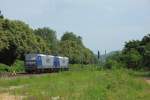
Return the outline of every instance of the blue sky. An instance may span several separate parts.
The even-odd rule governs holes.
[[[57,31],[57,33],[58,37],[62,36],[65,31],[71,31],[83,37],[83,41],[85,45],[96,53],[99,49],[103,54],[106,49],[109,53],[111,51],[118,50],[122,49],[125,41],[131,40],[134,39],[140,39],[145,35],[150,32],[150,0],[0,0],[0,9],[4,15],[6,17],[10,19],[15,19],[22,20],[28,24],[33,28],[44,27],[44,26],[49,27]]]

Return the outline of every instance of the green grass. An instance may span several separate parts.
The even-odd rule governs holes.
[[[125,69],[111,70],[98,70],[90,68],[90,70],[86,70],[81,68],[78,70],[73,70],[74,68],[70,71],[66,72],[53,73],[40,76],[20,77],[14,79],[6,78],[0,79],[0,86],[1,92],[8,92],[12,94],[13,95],[17,95],[26,96],[26,98],[24,99],[45,100],[52,98],[50,97],[55,97],[59,96],[62,100],[150,100],[150,85],[141,79],[134,75],[129,71]],[[13,86],[21,86],[20,88],[8,89]]]

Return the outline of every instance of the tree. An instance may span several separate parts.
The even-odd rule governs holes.
[[[138,51],[134,49],[131,50],[127,53],[123,55],[124,59],[123,61],[126,63],[128,68],[136,68],[140,67],[142,59],[142,57]]]
[[[96,61],[96,57],[93,52],[84,46],[82,42],[82,38],[80,36],[76,36],[74,33],[70,32],[66,32],[62,37],[60,43],[60,48],[59,52],[61,55],[69,57],[70,61],[70,63],[74,64],[77,63],[88,64],[95,63]]]
[[[79,45],[83,45],[82,41],[82,37],[81,36],[77,36],[72,32],[65,32],[63,36],[61,37],[61,41],[69,40],[72,41],[76,41]]]
[[[52,53],[52,54],[56,55],[54,54],[57,54],[58,50],[57,51],[58,45],[58,41],[56,35],[56,31],[53,30],[49,28],[45,27],[43,28],[39,28],[35,30],[34,29],[34,33],[42,38],[44,38],[42,39],[46,41],[45,42],[49,45],[47,46],[51,49]]]
[[[69,57],[69,60],[71,64],[80,63],[81,63],[81,56],[82,52],[80,50],[83,48],[81,46],[76,43],[78,42],[73,41],[65,40],[67,41],[62,41],[60,44],[60,49],[59,53],[63,56],[65,56]]]
[[[97,60],[97,56],[95,56],[93,52],[89,49],[87,48],[83,48],[83,63],[86,64],[92,64],[97,63],[98,59]]]
[[[150,68],[150,42],[146,43],[146,44],[144,48],[143,61],[143,65]]]
[[[131,50],[132,49],[134,49],[139,50],[139,49],[141,42],[138,40],[133,40],[125,43],[124,52],[127,52]]]
[[[150,41],[150,34],[149,34],[145,36],[144,36],[141,42],[142,42],[143,45],[149,43]]]
[[[150,34],[149,34],[145,36],[144,36],[142,40],[141,41],[139,40],[133,40],[128,42],[127,41],[123,50],[123,54],[122,59],[123,59],[122,61],[126,63],[128,66],[129,67],[131,68],[132,66],[133,68],[140,67],[138,66],[145,68],[143,67],[148,67],[146,68],[150,67],[150,59],[149,61],[150,57]]]
[[[0,59],[0,63],[3,63],[8,65],[12,65],[17,58],[20,59],[24,59],[24,54],[29,53],[41,53],[46,51],[44,50],[49,50],[46,46],[46,44],[43,39],[33,34],[33,31],[28,25],[21,21],[13,20],[4,19],[0,19],[0,36],[0,55],[1,55]]]
[[[99,50],[97,55],[98,59],[100,59],[100,54]]]
[[[12,65],[15,61],[17,59],[25,60],[24,59],[24,55],[28,53],[46,53],[56,55],[60,55],[69,57],[70,61],[70,63],[74,64],[77,63],[81,63],[88,64],[93,63],[96,61],[96,57],[92,51],[84,46],[82,42],[82,37],[76,35],[72,32],[64,32],[66,33],[62,36],[61,41],[58,41],[56,36],[56,32],[55,31],[51,29],[46,27],[42,28],[39,28],[35,30],[29,27],[29,25],[21,21],[17,20],[11,20],[3,18],[0,18],[0,63],[3,63],[8,65]]]
[[[2,18],[4,18],[1,12],[1,9],[0,12],[0,18],[4,19]]]

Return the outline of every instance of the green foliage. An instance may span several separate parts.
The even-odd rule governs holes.
[[[82,64],[70,64],[69,67],[69,71],[96,71],[100,70],[100,67],[102,67],[94,64],[86,64],[88,65]]]
[[[84,48],[83,53],[83,64],[95,64],[99,61],[98,60],[97,58],[95,54],[94,56],[94,54],[90,49],[86,48]]]
[[[71,64],[80,64],[78,63],[87,64],[91,64],[96,62],[97,61],[96,57],[91,50],[90,50],[83,45],[82,41],[80,36],[76,36],[73,32],[66,32],[62,37],[60,42],[60,46],[59,53],[63,56],[65,56],[69,57],[69,60]]]
[[[70,63],[81,63],[81,59],[82,53],[81,51],[82,47],[75,42],[77,41],[73,41],[65,40],[67,41],[62,41],[60,44],[60,53],[61,55],[69,57],[69,59]]]
[[[0,58],[0,62],[8,65],[12,65],[15,61],[17,58],[22,59],[24,59],[24,54],[27,53],[41,53],[47,51],[45,50],[49,50],[46,45],[43,39],[40,37],[33,34],[33,30],[26,24],[23,22],[15,20],[1,19],[0,20],[0,52],[1,57]]]
[[[9,66],[8,66],[4,64],[1,64],[0,62],[0,72],[8,72],[9,70]]]
[[[49,45],[46,45],[50,48],[48,49],[51,49],[52,54],[57,54],[58,52],[57,53],[58,49],[57,51],[58,45],[58,41],[56,35],[56,31],[53,30],[49,28],[45,27],[43,28],[39,28],[35,30],[34,31],[35,34],[43,38],[44,41],[45,39],[45,42]]]
[[[119,63],[123,63],[121,64],[126,65],[127,68],[138,69],[142,68],[145,69],[150,69],[150,59],[149,61],[150,57],[150,34],[146,35],[148,36],[142,37],[144,38],[140,41],[141,40],[133,40],[125,43],[125,45],[124,49],[120,52],[116,52],[107,57],[107,60],[110,61],[108,60],[113,60],[114,62],[114,60]],[[110,63],[110,62],[106,62],[106,63]]]
[[[15,72],[13,71],[18,72],[24,72],[24,62],[20,60],[16,60],[14,64],[11,66],[6,65],[4,64],[0,64],[0,72]]]
[[[27,53],[43,53],[56,55],[60,55],[69,57],[70,61],[70,63],[85,63],[83,64],[95,63],[97,59],[96,58],[92,51],[85,47],[82,42],[82,38],[80,36],[76,36],[73,32],[66,32],[62,37],[60,42],[57,40],[56,33],[55,31],[51,29],[46,27],[42,28],[39,28],[34,30],[28,26],[28,25],[21,21],[16,20],[12,20],[4,19],[0,18],[0,55],[1,55],[0,59],[0,63],[2,63],[6,64],[10,66],[13,65],[16,59],[24,60],[24,55]]]
[[[0,18],[3,19],[4,17],[1,12],[1,9],[0,11]]]
[[[104,66],[105,69],[120,69],[121,67],[125,67],[125,65],[123,63],[119,62],[116,60],[108,59],[110,60],[107,60]]]
[[[11,95],[22,96],[26,97],[23,99],[50,100],[54,97],[59,97],[60,99],[69,100],[122,100],[120,99],[127,100],[149,100],[150,96],[150,85],[144,81],[140,78],[135,77],[134,75],[128,73],[130,73],[131,72],[125,69],[118,69],[114,70],[103,70],[99,71],[93,70],[73,71],[64,72],[47,74],[46,75],[25,77],[19,77],[11,79],[5,79],[1,78],[0,81],[0,92],[4,91],[7,93],[11,93]],[[17,88],[9,89],[9,88],[11,87],[15,87]]]
[[[138,51],[134,49],[131,50],[125,54],[123,54],[122,58],[123,56],[123,60],[128,66],[126,67],[131,68],[136,68],[140,66],[142,59],[142,57]]]
[[[124,52],[127,52],[133,49],[134,49],[138,50],[140,45],[140,41],[138,40],[133,40],[125,43]]]
[[[61,37],[61,41],[66,41],[67,40],[72,41],[76,41],[79,45],[83,45],[82,40],[83,39],[79,36],[77,36],[72,32],[65,32],[63,36]]]
[[[121,56],[122,56],[122,52],[120,51],[114,51],[108,54],[107,55],[106,60],[114,60],[119,61]]]
[[[24,72],[25,71],[24,66],[24,61],[18,60],[16,60],[14,64],[9,68],[9,72],[14,72],[12,71],[19,72]]]
[[[150,59],[149,61],[150,57],[150,35],[149,33],[146,37],[145,35],[141,41],[137,40],[135,42],[135,40],[127,42],[126,42],[125,46],[123,50],[123,55],[122,59],[123,57],[123,62],[126,63],[129,68],[140,68],[138,67],[146,68],[150,68]]]

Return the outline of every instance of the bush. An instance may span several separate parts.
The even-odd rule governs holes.
[[[98,66],[94,64],[86,64],[88,65],[84,64],[70,64],[69,69],[71,71],[86,71],[84,70],[89,71],[94,71],[99,69],[99,66]]]
[[[10,67],[4,64],[0,64],[0,72],[8,72],[9,68]]]
[[[24,62],[19,60],[16,60],[14,64],[11,66],[6,65],[4,64],[0,64],[0,72],[14,72],[12,71],[19,72],[23,72],[24,70]]]
[[[12,67],[9,68],[9,71],[12,72],[12,71],[19,72],[23,72],[24,70],[24,62],[20,60],[16,60],[14,64],[13,63]]]
[[[107,60],[104,66],[104,68],[109,69],[116,69],[126,66],[124,64],[115,60],[109,60],[111,59]]]

